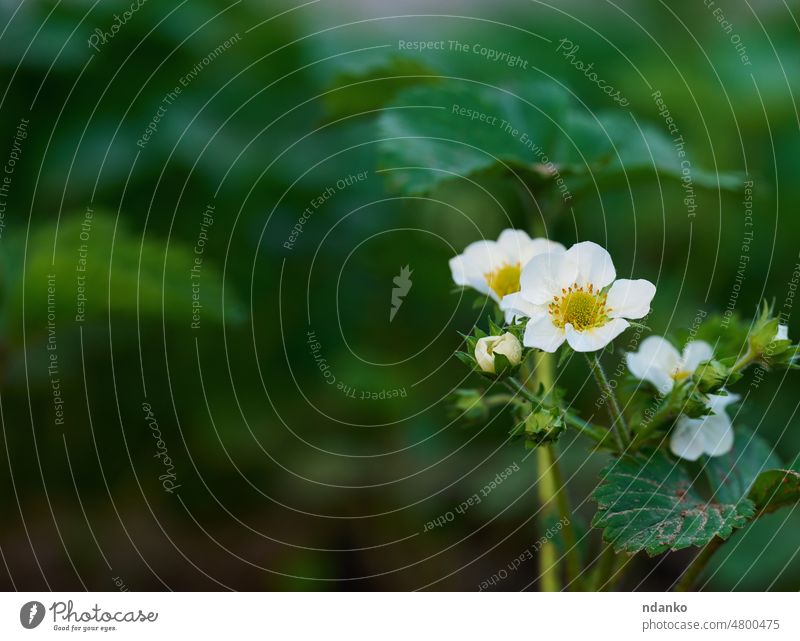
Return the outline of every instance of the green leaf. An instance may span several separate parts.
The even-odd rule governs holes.
[[[501,161],[513,167],[533,170],[542,160],[525,143],[526,138],[546,151],[554,147],[558,121],[564,118],[570,100],[564,90],[553,84],[530,83],[506,88],[492,88],[476,83],[463,82],[433,87],[418,87],[400,93],[379,118],[378,125],[380,139],[381,167],[386,170],[387,179],[395,190],[408,194],[427,193],[440,183],[502,166]],[[510,125],[511,133],[503,127],[503,121]]]
[[[773,469],[762,473],[757,477],[750,490],[748,497],[755,505],[759,515],[772,512],[782,507],[792,505],[800,501],[800,473],[791,470]]]
[[[598,181],[609,178],[621,178],[639,172],[655,173],[660,176],[680,180],[684,177],[682,164],[684,160],[691,160],[687,152],[686,157],[681,157],[675,143],[664,130],[649,123],[637,123],[630,114],[614,112],[598,115],[598,126],[614,144],[614,151],[608,164],[596,173],[595,177]],[[722,172],[718,174],[704,169],[692,162],[689,166],[691,170],[689,176],[694,186],[711,189],[736,190],[742,186],[744,179],[743,175],[733,172]]]
[[[726,540],[735,529],[744,526],[755,511],[753,503],[746,499],[733,503],[724,503],[706,500],[692,484],[692,478],[686,470],[659,451],[646,459],[628,457],[613,461],[604,471],[601,483],[592,496],[600,506],[592,525],[604,529],[603,536],[618,552],[636,553],[643,550],[652,556],[671,550],[677,550],[692,546],[704,546],[716,536]]]
[[[482,84],[451,81],[447,84],[414,88],[401,92],[380,116],[379,125],[381,164],[392,188],[406,194],[418,194],[430,191],[442,182],[491,170],[503,170],[504,163],[530,181],[564,181],[565,188],[572,191],[593,187],[603,180],[624,180],[638,173],[647,173],[677,180],[685,180],[684,164],[689,158],[684,149],[679,149],[664,129],[654,125],[637,123],[629,114],[611,113],[591,114],[572,101],[562,87],[554,83],[540,82],[491,87]],[[741,174],[709,172],[692,162],[688,176],[692,186],[715,189],[737,190],[743,183]]]
[[[762,472],[775,468],[780,468],[782,464],[769,444],[761,438],[744,428],[738,428],[735,435],[734,446],[730,452],[722,456],[709,458],[705,466],[705,470],[715,499],[722,502],[733,503],[747,496],[756,480]]]
[[[706,473],[717,501],[734,502],[745,498],[753,503],[759,516],[800,501],[800,472],[783,469],[782,463],[768,443],[747,429],[737,429],[734,448],[726,455],[709,459],[706,465]]]
[[[326,122],[380,109],[399,92],[412,86],[436,82],[440,78],[437,73],[421,62],[414,59],[395,56],[387,59],[375,61],[371,58],[366,66],[344,70],[337,74],[330,87],[330,91],[323,96],[323,102],[326,112]]]

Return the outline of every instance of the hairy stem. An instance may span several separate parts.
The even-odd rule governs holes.
[[[564,483],[557,452],[554,445],[542,446],[537,449],[537,460],[539,472],[538,493],[542,507],[540,521],[543,532],[551,514],[557,514],[561,519],[563,536],[565,547],[566,572],[568,584],[575,585],[580,573],[580,564],[574,529],[572,522],[572,513]],[[558,560],[557,549],[553,540],[547,540],[540,551],[541,591],[554,591],[559,589]],[[536,362],[532,377],[525,379],[537,391],[542,386],[545,398],[551,393],[554,383],[552,355],[544,353],[535,353]]]
[[[682,592],[691,591],[697,580],[717,550],[724,541],[718,537],[714,537],[694,559],[687,568],[674,588],[675,591]]]
[[[620,453],[624,452],[630,443],[629,438],[629,431],[614,390],[611,386],[599,359],[598,355],[595,352],[592,356],[586,355],[587,360],[600,390],[603,395],[611,420],[611,427],[618,445]]]
[[[552,474],[552,455],[549,447],[539,447],[536,452],[539,475],[537,486],[538,497],[542,505],[539,520],[542,532],[544,532],[548,517],[552,512],[554,504],[552,500],[557,491]],[[539,552],[539,571],[540,591],[547,592],[560,591],[560,583],[557,548],[552,540],[548,539],[544,543]]]

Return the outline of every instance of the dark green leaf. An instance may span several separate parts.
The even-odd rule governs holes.
[[[705,469],[715,500],[728,503],[734,503],[746,496],[761,473],[772,468],[780,468],[782,464],[769,444],[758,436],[743,428],[738,428],[736,434],[733,449],[726,455],[709,458],[706,464]]]
[[[592,496],[599,503],[599,510],[593,521],[594,527],[604,528],[603,537],[619,552],[635,553],[644,550],[652,556],[671,550],[677,550],[691,546],[704,546],[716,536],[726,540],[736,528],[743,527],[754,512],[754,505],[747,499],[732,503],[705,500],[693,486],[691,477],[685,469],[672,461],[660,450],[648,458],[625,458],[613,461],[604,471],[601,483]]]
[[[772,512],[782,507],[796,504],[800,499],[800,473],[790,470],[773,469],[761,473],[751,487],[748,497],[755,505],[760,514]]]
[[[409,194],[427,193],[441,182],[502,166],[501,161],[513,167],[533,169],[544,160],[530,147],[535,144],[546,153],[554,147],[558,121],[565,117],[569,97],[558,85],[530,83],[506,89],[494,88],[476,83],[452,84],[444,86],[415,88],[402,92],[379,117],[379,125],[381,163],[394,190]],[[504,129],[503,120],[510,125],[511,131]]]
[[[381,163],[393,188],[407,194],[426,193],[444,181],[508,166],[531,180],[562,180],[571,191],[594,187],[595,183],[608,179],[624,180],[637,173],[657,174],[663,177],[686,181],[687,186],[732,190],[739,189],[744,179],[738,174],[709,172],[691,163],[688,175],[683,172],[689,157],[685,149],[678,149],[666,131],[653,125],[637,123],[628,113],[588,114],[570,99],[561,86],[551,83],[529,83],[502,88],[463,82],[432,87],[417,87],[401,92],[379,119]]]
[[[370,57],[370,64],[361,68],[349,69],[341,72],[335,77],[328,93],[324,95],[323,100],[328,122],[343,118],[380,109],[400,91],[416,85],[429,84],[438,80],[438,75],[422,62],[408,58],[394,57],[374,63]]]

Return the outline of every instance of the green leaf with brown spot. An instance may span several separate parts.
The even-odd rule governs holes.
[[[772,512],[782,507],[793,505],[800,500],[800,473],[790,470],[774,469],[761,473],[754,482],[748,495],[748,499],[754,503],[759,515]]]
[[[753,503],[747,499],[732,503],[724,503],[704,498],[693,484],[693,479],[686,470],[662,452],[655,452],[648,458],[625,458],[616,460],[603,471],[601,483],[592,495],[600,507],[593,521],[593,527],[603,528],[603,538],[619,552],[635,553],[643,550],[652,556],[668,551],[694,546],[703,547],[715,537],[727,539],[735,529],[744,526],[755,511]]]

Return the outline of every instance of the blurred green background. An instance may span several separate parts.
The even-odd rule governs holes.
[[[530,222],[518,193],[502,175],[483,175],[478,186],[454,179],[422,198],[402,198],[381,174],[375,113],[363,113],[409,80],[334,89],[403,56],[401,67],[503,86],[551,77],[568,87],[588,112],[618,107],[555,49],[561,37],[580,45],[579,55],[628,98],[635,120],[664,127],[651,94],[660,89],[698,167],[746,173],[754,183],[753,228],[745,227],[744,191],[697,190],[697,216],[689,221],[679,182],[642,177],[586,191],[547,233],[564,244],[590,239],[609,247],[621,275],[635,274],[659,285],[649,324],[658,333],[680,335],[699,313],[725,312],[735,287],[743,235],[752,229],[752,249],[734,308],[748,321],[764,296],[783,302],[800,252],[799,6],[779,1],[725,3],[725,24],[698,0],[663,2],[332,2],[148,2],[119,20],[137,2],[3,2],[0,41],[0,160],[10,172],[0,242],[2,293],[0,520],[0,586],[5,589],[212,589],[474,589],[525,551],[537,537],[535,467],[520,443],[507,441],[508,417],[468,428],[450,417],[446,396],[464,382],[465,370],[452,356],[464,333],[485,316],[469,296],[454,295],[447,261],[470,241]],[[717,557],[710,589],[797,589],[799,513],[785,509],[736,534]],[[800,451],[796,373],[773,376],[747,396],[740,419],[772,440],[786,461]],[[604,460],[571,432],[562,447],[570,494],[587,523],[595,507],[588,498]],[[454,51],[399,52],[398,40],[456,40],[518,54],[531,64],[525,70]],[[690,552],[637,560],[626,589],[665,589],[678,576]],[[424,524],[451,511],[515,462],[520,468],[478,505],[427,533]],[[590,416],[597,395],[578,359],[561,373],[578,409]],[[337,190],[309,217],[291,250],[284,245],[305,209],[340,179],[364,172],[367,178]],[[414,285],[390,323],[392,280],[408,264]],[[536,563],[528,561],[494,589],[535,589]],[[85,318],[76,317],[82,245],[86,245]],[[203,307],[193,328],[192,294],[199,291]],[[177,490],[165,492],[162,475],[173,474]],[[586,554],[593,554],[597,532],[585,538]],[[190,271],[200,255],[198,291]]]

